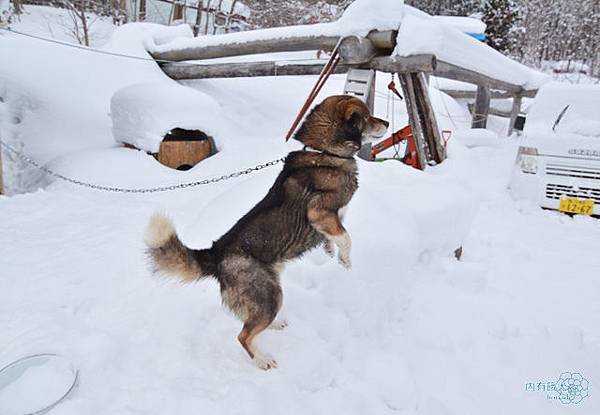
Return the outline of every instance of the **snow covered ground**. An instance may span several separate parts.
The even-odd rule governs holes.
[[[353,268],[348,272],[318,250],[289,265],[282,278],[285,299],[281,315],[291,324],[284,332],[266,332],[258,344],[278,359],[279,367],[266,373],[255,368],[235,339],[241,324],[221,307],[217,284],[211,281],[185,286],[150,275],[143,253],[142,235],[149,216],[158,209],[170,213],[185,243],[202,248],[218,237],[265,194],[278,172],[278,167],[209,186],[167,193],[132,195],[98,192],[56,181],[29,193],[0,198],[0,367],[24,355],[51,351],[68,357],[80,370],[79,385],[70,398],[52,410],[51,414],[286,413],[525,414],[599,414],[600,357],[600,258],[598,254],[600,223],[595,218],[562,216],[509,198],[506,188],[518,143],[516,139],[494,139],[486,131],[484,148],[450,139],[448,161],[423,173],[393,161],[360,164],[360,188],[351,204],[345,221],[353,240]],[[110,96],[124,86],[140,82],[170,82],[150,62],[127,60],[41,44],[36,40],[0,35],[0,49],[14,60],[0,60],[0,135],[63,174],[94,183],[127,187],[157,186],[216,176],[279,157],[300,145],[282,139],[316,77],[298,77],[197,81],[185,84],[213,98],[221,108],[223,123],[216,139],[221,151],[187,172],[171,171],[143,153],[118,147],[111,135]],[[562,404],[540,388],[566,372],[580,372],[589,382],[589,396],[579,404]],[[458,132],[469,127],[468,111],[434,90],[431,95],[442,127]],[[376,113],[391,120],[385,96],[387,77],[379,77]],[[334,76],[320,96],[341,93],[344,77]],[[395,129],[405,124],[401,103],[395,102]],[[464,248],[464,258],[457,262],[450,253],[461,242]],[[26,188],[35,189],[49,180],[34,180],[30,171]],[[5,166],[19,168],[4,155]]]

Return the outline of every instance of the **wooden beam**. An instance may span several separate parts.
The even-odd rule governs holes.
[[[158,60],[183,61],[188,60],[200,60],[234,56],[274,52],[297,51],[327,49],[333,49],[337,43],[338,38],[329,36],[310,36],[308,37],[293,37],[280,39],[260,40],[254,40],[235,43],[193,47],[152,53],[153,57]],[[228,35],[218,35],[221,36],[230,36]]]
[[[204,46],[194,46],[152,53],[153,57],[158,60],[182,61],[187,60],[200,60],[234,56],[264,53],[328,49],[333,49],[341,36],[321,36],[317,35],[307,36],[295,36],[283,38],[261,39],[246,40],[233,42],[227,39],[228,35],[235,39],[240,39],[237,33],[220,35],[219,38],[223,39],[223,43]],[[386,32],[371,32],[366,36],[376,49],[384,49],[392,47],[390,41],[393,36],[395,40],[394,31]],[[269,29],[260,29],[261,32],[268,33]]]
[[[472,90],[455,90],[441,89],[441,91],[455,99],[465,99],[474,100],[476,97],[476,88]],[[503,91],[494,90],[490,90],[490,95],[491,99],[500,99],[511,98],[513,95],[510,93]]]
[[[433,75],[439,77],[451,79],[472,83],[478,85],[485,86],[489,89],[496,89],[506,91],[514,95],[518,94],[523,92],[523,88],[518,85],[495,79],[486,75],[481,74],[472,70],[467,69],[442,61],[438,61],[437,67],[434,71]]]
[[[306,64],[289,64],[273,62],[246,62],[242,63],[204,64],[186,64],[170,63],[161,65],[164,72],[174,80],[194,79],[217,78],[257,77],[266,76],[316,75],[319,75],[323,69],[324,63]],[[335,69],[334,73],[346,73],[348,69],[347,65],[339,64]]]
[[[339,48],[339,53],[346,64],[365,64],[371,61],[371,59],[378,55],[390,55],[396,44],[397,31],[371,31],[366,37],[348,36],[341,40]]]
[[[515,124],[517,117],[521,111],[522,99],[523,98],[519,95],[518,95],[513,98],[513,103],[510,114],[510,120],[507,135],[509,136],[513,133]]]
[[[434,72],[437,66],[437,61],[435,56],[430,54],[426,54],[422,55],[416,55],[405,57],[393,56],[395,57],[387,56],[375,57],[367,64],[359,66],[362,68],[368,68],[390,73],[400,73],[423,72],[429,73]]]
[[[378,50],[369,39],[355,36],[348,36],[341,40],[339,48],[339,54],[345,63],[354,64],[358,64],[367,63],[378,54]]]
[[[472,116],[472,128],[486,128],[487,124],[487,119],[490,109],[490,92],[488,86],[478,86],[476,99]]]
[[[213,64],[170,63],[160,64],[163,71],[171,78],[177,80],[190,79],[223,78],[266,76],[319,75],[324,64],[319,62],[302,64],[294,63],[280,63],[267,61],[265,62],[249,62]],[[435,67],[436,61],[434,55],[417,55],[405,58],[376,57],[367,65],[348,65],[342,62],[335,68],[335,73],[346,73],[350,67],[358,66],[363,69],[372,69],[394,73],[417,72],[431,72]]]
[[[441,91],[455,99],[475,99],[476,95],[476,89],[470,90],[463,90],[441,89]],[[509,92],[497,90],[490,90],[491,99],[500,99],[513,98],[515,95]],[[537,90],[525,90],[519,94],[519,96],[526,97],[533,97],[537,94]]]

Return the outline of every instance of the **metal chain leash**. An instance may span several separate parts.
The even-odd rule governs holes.
[[[162,192],[188,188],[215,183],[235,178],[240,176],[249,174],[266,168],[284,162],[286,158],[281,158],[239,171],[217,177],[190,182],[149,188],[124,188],[100,185],[85,182],[65,176],[41,165],[32,159],[1,140],[0,145],[19,158],[29,164],[49,175],[72,184],[97,190],[112,192],[127,193],[149,193]]]

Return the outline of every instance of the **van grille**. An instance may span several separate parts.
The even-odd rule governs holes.
[[[576,187],[568,185],[552,184],[546,184],[546,197],[549,199],[554,199],[558,200],[564,197],[570,197],[588,199],[593,199],[596,203],[600,203],[600,188],[596,188],[582,187],[574,188]]]
[[[578,178],[593,179],[600,180],[600,168],[596,168],[592,167],[564,164],[558,163],[546,163],[546,174],[549,175]]]

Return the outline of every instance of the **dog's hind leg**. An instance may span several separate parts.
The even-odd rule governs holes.
[[[251,258],[235,255],[226,258],[223,262],[219,276],[222,286],[222,298],[224,303],[245,323],[238,337],[240,343],[259,368],[267,370],[277,366],[276,361],[268,355],[260,351],[254,343],[255,337],[270,326],[274,321],[282,303],[282,292],[277,271],[270,267],[266,267]]]
[[[244,323],[242,330],[238,336],[238,340],[257,366],[262,369],[266,370],[277,367],[277,362],[272,356],[265,354],[256,347],[254,340],[256,336],[268,327],[269,323],[265,322],[248,321]]]

